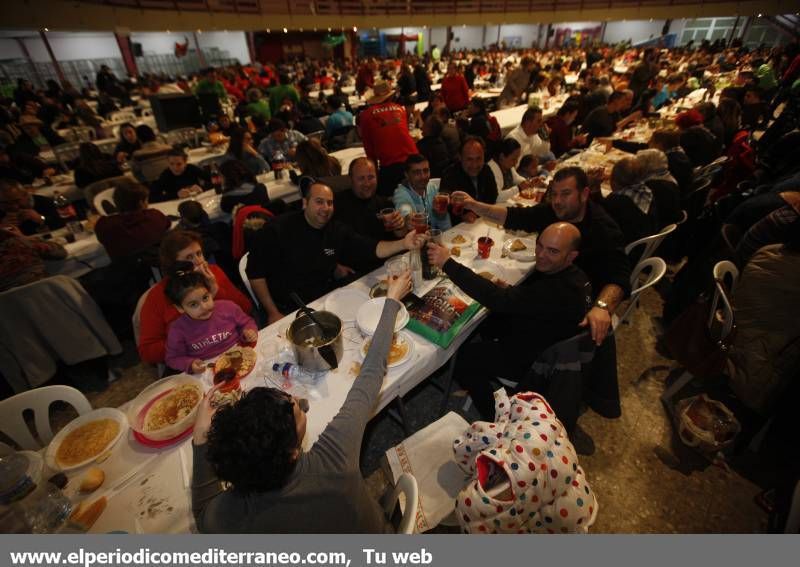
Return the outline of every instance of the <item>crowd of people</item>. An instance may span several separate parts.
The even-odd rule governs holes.
[[[138,95],[185,91],[219,100],[222,111],[207,124],[206,138],[227,148],[219,163],[222,208],[234,222],[214,222],[190,200],[181,204],[180,219],[169,219],[148,203],[189,197],[214,186],[210,172],[188,163],[184,148],[167,145],[149,125],[122,124],[113,154],[85,141],[73,166],[78,187],[123,175],[129,165],[134,177],[118,182],[114,195],[117,214],[100,218],[94,232],[113,262],[85,277],[84,283],[122,335],[142,294],[138,347],[141,360],[191,374],[201,370],[203,356],[224,347],[213,336],[255,341],[257,326],[274,323],[296,308],[291,293],[308,302],[376,268],[386,257],[416,249],[492,313],[480,327],[480,340],[460,352],[454,376],[470,393],[483,419],[494,417],[490,379],[501,374],[522,381],[535,359],[549,347],[586,329],[597,348],[588,382],[576,396],[606,418],[621,415],[612,316],[631,291],[630,273],[637,261],[625,253],[625,246],[675,223],[681,226],[662,244],[661,255],[673,263],[686,258],[666,297],[664,319],[668,325],[710,288],[711,266],[721,258],[733,258],[742,272],[731,298],[742,317],[731,351],[731,385],[741,402],[764,419],[782,414],[786,392],[797,392],[799,353],[794,290],[798,289],[800,56],[797,43],[770,50],[704,43],[690,48],[616,48],[604,45],[523,51],[487,50],[354,62],[304,60],[207,69],[196,77],[143,76],[134,83],[119,80],[106,68],[98,73],[95,92],[49,81],[45,90],[21,79],[11,98],[0,100],[0,292],[47,277],[44,260],[64,258],[67,250],[38,236],[63,224],[52,203],[29,188],[34,179],[50,177],[59,166],[41,158],[42,150],[65,142],[55,131],[81,125],[106,138],[103,118]],[[205,405],[195,429],[195,511],[201,530],[276,530],[275,513],[306,503],[312,493],[331,494],[329,503],[360,510],[351,526],[342,515],[310,514],[314,521],[281,528],[325,531],[329,520],[342,530],[385,531],[358,475],[358,448],[370,405],[377,393],[389,332],[386,326],[377,337],[343,409],[308,455],[299,453],[305,421],[298,400],[259,390],[216,414]],[[431,228],[443,229],[484,219],[509,229],[538,233],[534,275],[514,287],[492,283],[460,264],[447,247],[423,243],[410,224],[414,213],[429,214]],[[302,210],[272,200],[257,175],[295,163]],[[607,169],[561,164],[593,144],[628,153]],[[526,104],[520,123],[504,135],[492,111]],[[509,206],[508,201],[534,186],[548,187],[544,202],[532,207]],[[648,141],[630,141],[619,134],[629,126],[660,118]],[[351,161],[346,172],[330,152],[362,143],[365,155]],[[232,442],[246,426],[267,438],[258,451]],[[258,493],[264,508],[258,512],[235,493],[217,491],[217,479],[230,482],[243,496]],[[246,271],[257,305],[244,293],[236,262],[249,251]],[[534,101],[563,94],[567,100],[548,112]],[[463,210],[438,208],[436,198],[463,202]],[[166,159],[155,175],[143,170],[155,155]],[[401,300],[408,277],[390,287],[390,297]],[[99,290],[103,281],[121,282],[114,295]],[[475,96],[483,86],[497,88],[496,99]],[[685,97],[703,87],[706,96],[694,105]],[[151,267],[159,268],[163,279],[150,288]],[[261,216],[248,234],[245,215]],[[91,202],[77,207],[91,213]]]

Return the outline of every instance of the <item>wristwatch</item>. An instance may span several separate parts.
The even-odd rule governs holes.
[[[609,311],[609,309],[608,304],[604,301],[600,299],[597,299],[594,304],[594,306],[603,309],[607,311]]]

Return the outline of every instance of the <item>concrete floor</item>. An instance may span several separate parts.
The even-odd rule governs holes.
[[[754,498],[762,489],[734,471],[712,464],[674,440],[671,426],[658,399],[674,363],[658,354],[654,347],[657,335],[655,315],[661,312],[661,297],[652,288],[643,295],[642,305],[633,315],[631,324],[623,326],[618,333],[618,369],[623,411],[621,419],[607,420],[589,410],[580,419],[580,426],[595,440],[596,452],[580,460],[600,504],[600,512],[592,531],[596,533],[760,533],[765,531],[767,516],[754,502]],[[379,496],[389,484],[380,464],[384,452],[404,438],[403,429],[384,411],[368,427],[362,457],[362,470],[373,493]],[[156,377],[153,369],[138,362],[131,344],[127,344],[125,357],[119,362],[124,368],[123,376],[101,392],[87,394],[94,407],[117,406],[132,398]],[[432,379],[407,396],[406,405],[411,427],[415,431],[437,419],[442,393],[431,384]],[[466,397],[456,384],[447,401],[450,409],[461,411]],[[468,422],[478,418],[473,410],[464,414]],[[435,530],[447,532],[449,527]]]

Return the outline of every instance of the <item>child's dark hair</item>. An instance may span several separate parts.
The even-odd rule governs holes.
[[[179,307],[187,294],[193,289],[201,287],[208,289],[208,284],[204,276],[200,273],[193,271],[191,268],[187,270],[182,270],[180,266],[176,266],[177,269],[168,277],[165,288],[165,294],[172,304]]]
[[[180,203],[178,207],[178,212],[182,219],[194,227],[198,226],[208,219],[208,216],[202,205],[198,201],[188,200]]]

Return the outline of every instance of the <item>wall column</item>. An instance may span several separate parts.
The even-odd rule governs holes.
[[[54,66],[55,70],[60,82],[63,84],[66,79],[60,66],[56,59],[48,40],[44,31],[40,31],[40,36],[44,44]]]
[[[192,32],[198,58],[201,68],[205,68],[208,66],[201,48],[199,42],[196,32]]]
[[[139,73],[134,54],[132,48],[129,34],[125,32],[115,31],[114,35],[120,50],[125,67],[127,72],[130,76],[137,77]]]
[[[15,38],[19,46],[30,66],[39,83],[45,86],[45,82],[41,76],[36,65],[31,56],[22,38]]]

